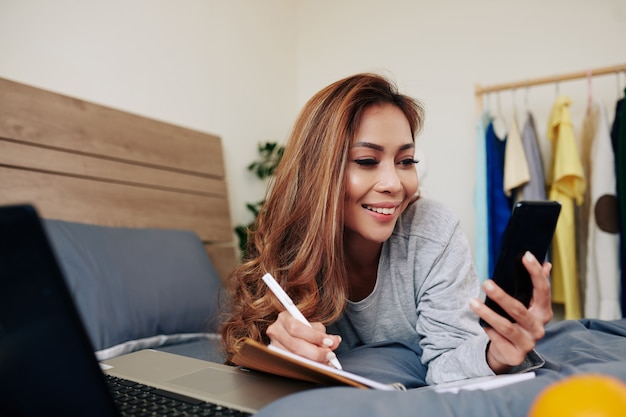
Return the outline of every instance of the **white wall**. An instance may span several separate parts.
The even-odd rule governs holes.
[[[298,101],[300,105],[319,88],[343,76],[362,71],[378,71],[392,76],[403,91],[421,100],[426,106],[426,127],[418,142],[427,157],[428,172],[425,178],[427,193],[451,206],[461,217],[462,224],[473,244],[474,234],[472,198],[474,181],[475,135],[476,109],[473,89],[476,83],[487,85],[582,70],[589,68],[626,63],[626,3],[622,0],[530,0],[521,2],[509,0],[447,0],[429,1],[399,0],[384,2],[377,0],[306,0],[298,3]],[[528,105],[535,115],[538,129],[546,146],[545,132],[548,114],[556,94],[555,85],[529,89]],[[572,115],[575,124],[581,121],[586,99],[585,80],[559,84],[559,91],[573,98]],[[617,76],[594,78],[594,90],[606,103],[612,116],[618,93]],[[500,104],[505,116],[510,120],[512,92],[501,94]],[[525,93],[518,91],[515,96],[521,120]],[[497,108],[495,95],[491,97],[492,108]],[[622,75],[622,88],[626,83]]]
[[[0,76],[127,111],[221,136],[223,140],[233,224],[251,220],[244,203],[261,200],[264,192],[263,185],[244,168],[257,157],[256,145],[259,141],[284,139],[296,112],[295,79],[295,6],[288,0],[243,1],[191,0],[0,0]]]
[[[221,136],[224,142],[233,224],[250,221],[243,203],[260,199],[265,189],[244,167],[256,157],[256,143],[263,140],[285,140],[299,107],[316,91],[336,79],[360,71],[382,71],[395,79],[402,90],[422,100],[427,110],[426,128],[418,141],[427,158],[428,172],[425,182],[428,194],[445,202],[458,213],[472,243],[474,238],[472,199],[474,177],[475,83],[493,84],[626,62],[626,3],[622,0],[530,0],[523,2],[508,0],[390,0],[89,0],[0,0],[0,76]],[[542,135],[556,89],[552,86],[530,88],[528,98]],[[584,81],[561,83],[558,90],[573,98],[572,116],[575,123],[582,117],[586,93]],[[594,92],[606,102],[611,115],[618,92],[616,76],[594,78]],[[512,93],[501,93],[500,103],[506,117],[511,110]],[[515,93],[518,109],[523,108],[523,92]],[[489,101],[496,108],[495,94]]]

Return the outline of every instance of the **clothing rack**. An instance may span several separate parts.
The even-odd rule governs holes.
[[[494,92],[505,90],[513,90],[519,88],[559,82],[585,78],[592,76],[597,76],[623,72],[626,72],[626,63],[606,67],[592,68],[588,70],[568,73],[557,75],[541,77],[519,81],[491,85],[487,86],[475,85],[475,96],[478,113],[482,112],[483,104],[483,95]]]

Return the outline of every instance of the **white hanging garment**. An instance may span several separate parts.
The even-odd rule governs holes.
[[[620,291],[619,233],[614,154],[611,143],[607,113],[603,103],[594,102],[585,118],[584,129],[593,135],[590,154],[589,203],[589,214],[586,267],[585,310],[584,317],[611,320],[621,318]]]
[[[530,174],[525,151],[522,143],[521,134],[516,119],[515,115],[513,115],[509,134],[505,150],[504,169],[504,191],[507,196],[512,196],[515,200],[519,200],[521,193],[515,194],[517,190],[526,184],[530,181]]]

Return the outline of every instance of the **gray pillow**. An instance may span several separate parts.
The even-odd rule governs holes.
[[[67,283],[74,298],[95,350],[102,350],[124,342],[160,335],[172,335],[216,331],[218,308],[218,298],[221,282],[197,235],[189,231],[156,229],[139,229],[98,226],[47,219],[44,224],[66,277]]]

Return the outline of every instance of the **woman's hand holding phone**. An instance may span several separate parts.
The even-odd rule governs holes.
[[[483,329],[488,334],[490,341],[487,351],[487,362],[495,373],[505,373],[512,367],[520,364],[529,352],[534,349],[536,342],[544,336],[545,332],[544,327],[553,317],[549,277],[551,265],[548,261],[541,265],[530,251],[524,257],[522,262],[529,272],[533,285],[532,297],[528,307],[524,306],[520,301],[508,294],[492,281],[488,280],[483,283],[483,288],[487,295],[501,306],[514,321],[514,322],[496,312],[488,307],[482,302],[476,299],[470,301],[471,309],[484,321],[491,324]]]
[[[484,303],[476,299],[470,301],[471,308],[480,317],[480,321],[491,341],[487,350],[487,360],[491,368],[497,373],[505,372],[513,366],[520,364],[526,356],[535,346],[536,342],[544,336],[544,326],[553,318],[549,276],[552,265],[548,262],[540,262],[537,258],[545,259],[553,237],[560,211],[560,203],[551,201],[525,202],[517,202],[503,236],[503,243],[492,279],[484,281],[483,286],[486,298]]]

